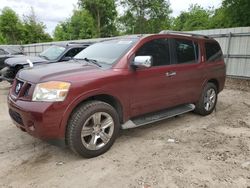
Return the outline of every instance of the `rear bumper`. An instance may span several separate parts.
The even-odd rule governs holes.
[[[45,140],[64,140],[64,135],[62,135],[61,127],[60,126],[63,114],[62,110],[57,110],[58,106],[61,106],[53,103],[43,102],[36,102],[24,101],[20,100],[14,101],[9,95],[8,100],[9,113],[12,120],[17,127],[31,135],[38,138]],[[65,108],[60,107],[64,110]]]

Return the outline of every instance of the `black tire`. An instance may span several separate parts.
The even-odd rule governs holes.
[[[217,103],[218,94],[218,90],[216,86],[215,85],[215,84],[208,82],[206,86],[204,88],[201,96],[199,100],[196,104],[195,106],[195,110],[194,112],[203,116],[205,116],[211,114],[215,108],[215,107]],[[210,105],[212,106],[208,108],[206,107],[207,101],[206,103],[207,96],[207,92],[210,91],[214,91],[215,93],[215,97],[213,105]]]
[[[80,155],[86,158],[96,157],[106,152],[113,144],[115,140],[118,135],[120,127],[119,118],[117,113],[115,109],[110,105],[104,102],[98,101],[90,101],[84,103],[77,108],[72,114],[68,122],[66,136],[66,141],[71,150]],[[100,114],[102,120],[103,114],[107,115],[111,119],[112,117],[112,136],[109,135],[109,138],[106,144],[103,140],[103,146],[99,149],[93,150],[88,148],[87,141],[84,139],[90,139],[89,144],[93,137],[95,141],[97,133],[99,136],[99,133],[94,132],[94,128],[91,135],[82,138],[82,133],[83,127],[88,129],[92,127],[89,124],[93,123],[93,128],[95,126],[94,119],[96,114]],[[95,142],[102,141],[99,137]],[[104,131],[103,130],[99,130],[101,135]],[[100,124],[99,127],[100,128],[102,124]]]

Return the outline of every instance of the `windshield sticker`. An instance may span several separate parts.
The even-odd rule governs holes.
[[[125,40],[123,41],[119,41],[118,44],[129,44],[133,42],[131,41],[129,41]]]

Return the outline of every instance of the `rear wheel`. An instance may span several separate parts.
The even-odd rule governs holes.
[[[70,148],[76,153],[86,158],[95,157],[104,153],[112,146],[118,134],[119,128],[119,120],[118,115],[115,109],[110,105],[106,103],[99,101],[92,101],[85,103],[76,109],[73,113],[70,119],[68,124],[67,135],[67,141]]]
[[[195,112],[201,115],[208,115],[212,113],[216,105],[217,101],[217,94],[218,96],[217,87],[216,88],[215,84],[209,82],[205,87],[201,96],[199,100],[196,105]]]

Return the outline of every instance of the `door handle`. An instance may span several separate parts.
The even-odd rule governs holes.
[[[172,71],[168,72],[166,72],[166,76],[169,77],[175,76],[176,74],[176,72]]]

